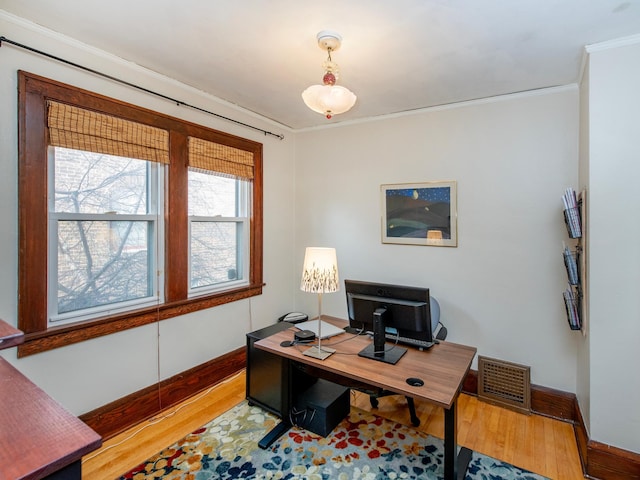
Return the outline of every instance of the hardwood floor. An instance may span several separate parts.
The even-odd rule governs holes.
[[[105,480],[117,478],[150,457],[239,403],[245,398],[245,371],[236,375],[168,410],[104,442],[101,448],[84,457],[82,461],[82,480]]]
[[[583,478],[573,427],[567,423],[537,415],[528,416],[482,402],[475,397],[463,394],[458,400],[458,444],[554,479],[571,480]],[[242,372],[171,409],[104,442],[101,448],[83,458],[83,480],[114,479],[235,405],[245,398],[245,376]],[[442,409],[416,400],[416,411],[421,420],[419,429],[442,439],[444,428],[444,417]],[[405,398],[401,396],[392,396],[379,399],[379,407],[373,411],[382,416],[403,423],[410,424]],[[352,395],[352,405],[371,411],[368,397],[355,391]]]
[[[554,479],[563,480],[575,480],[584,478],[579,457],[575,436],[571,424],[539,415],[526,415],[486,403],[473,396],[461,394],[458,401],[458,432],[457,443],[473,450]],[[415,399],[416,412],[421,421],[419,429],[440,438],[444,436],[444,414],[442,409]],[[398,395],[380,399],[376,414],[409,425],[410,421],[405,398]],[[351,404],[363,409],[370,409],[369,398],[357,392]]]

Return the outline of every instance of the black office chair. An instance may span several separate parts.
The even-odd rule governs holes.
[[[438,340],[445,340],[447,335],[447,329],[440,322],[440,305],[434,297],[430,297],[430,309],[432,324],[432,331],[435,333],[434,338]],[[396,393],[388,390],[382,389],[377,390],[361,389],[365,394],[369,394],[370,403],[373,408],[378,408],[378,398],[393,395],[399,395]],[[412,424],[416,427],[420,425],[420,420],[416,414],[414,399],[406,395],[406,399]]]

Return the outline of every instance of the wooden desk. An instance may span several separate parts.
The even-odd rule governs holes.
[[[323,361],[302,354],[308,347],[304,346],[290,347],[281,347],[280,342],[287,340],[293,340],[293,328],[270,336],[255,343],[256,347],[280,356],[288,360],[285,364],[287,371],[283,373],[283,397],[289,404],[283,411],[289,411],[291,401],[288,382],[291,361],[302,363],[354,381],[393,391],[399,394],[425,400],[441,406],[445,412],[444,452],[445,456],[445,479],[452,480],[463,478],[472,452],[464,448],[457,454],[456,431],[456,401],[477,350],[476,348],[443,341],[424,352],[410,347],[407,352],[395,365],[360,357],[356,354],[372,341],[368,337],[351,335],[347,333],[323,340],[323,344],[330,345],[338,351]],[[271,442],[287,431],[290,426],[287,415],[283,415],[281,424],[273,431],[266,443]],[[424,385],[419,387],[410,386],[405,382],[408,377],[416,377],[424,380]],[[346,326],[346,321],[324,316],[323,320],[342,326]]]
[[[102,443],[101,437],[79,419],[67,411],[4,359],[0,357],[0,480],[37,480],[41,479],[56,480],[81,480],[81,457],[99,447]],[[23,341],[23,333],[0,319],[0,349],[17,345]]]
[[[10,325],[1,319],[0,320],[0,350],[18,345],[24,342],[24,333]]]

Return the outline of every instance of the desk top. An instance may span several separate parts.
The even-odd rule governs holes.
[[[21,344],[24,340],[24,333],[8,324],[4,320],[0,319],[0,350],[11,347]]]
[[[322,345],[336,349],[335,353],[323,361],[302,354],[307,348],[318,348],[304,345],[285,347],[280,346],[281,341],[292,340],[296,329],[293,327],[256,342],[255,346],[266,351],[349,378],[411,397],[423,399],[447,409],[451,407],[459,394],[465,377],[469,370],[477,349],[473,347],[442,341],[424,352],[415,348],[403,346],[407,348],[407,352],[395,365],[357,356],[358,352],[371,343],[370,337],[344,333],[322,341]],[[417,377],[424,380],[424,385],[417,387],[406,384],[407,377]],[[323,320],[342,326],[346,326],[346,321],[331,317],[323,316]]]
[[[0,357],[0,446],[0,478],[15,479],[40,479],[80,459],[85,454],[98,448],[102,442],[101,437],[76,417],[67,411],[5,360]]]

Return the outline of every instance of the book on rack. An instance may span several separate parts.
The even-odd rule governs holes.
[[[577,300],[571,287],[569,286],[564,293],[564,298],[568,321],[572,330],[579,330],[581,327],[581,322],[578,310],[577,304]]]
[[[578,285],[579,281],[578,269],[576,256],[565,244],[563,253],[564,261],[567,272],[568,280],[570,285]]]
[[[566,188],[566,190],[562,198],[564,206],[565,219],[570,237],[573,238],[577,238],[582,237],[580,213],[576,194],[572,187]]]

